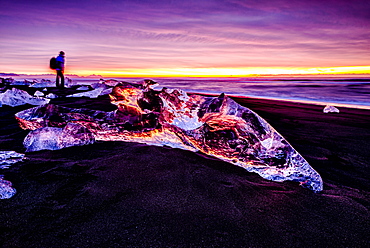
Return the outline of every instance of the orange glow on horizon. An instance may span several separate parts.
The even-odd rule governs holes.
[[[264,67],[232,68],[169,68],[147,69],[132,69],[92,70],[88,70],[72,68],[66,70],[65,74],[82,76],[99,75],[106,77],[252,77],[275,76],[289,76],[300,75],[304,76],[327,75],[359,75],[370,74],[370,66],[348,66],[344,67],[328,67],[308,68],[304,68]],[[44,71],[14,72],[17,74],[27,74],[32,75],[49,74],[53,73],[50,70],[46,72]]]
[[[72,73],[83,76],[93,75],[92,74],[112,77],[133,76],[147,76],[170,77],[243,77],[275,75],[277,76],[284,75],[320,75],[335,74],[339,75],[348,74],[370,74],[370,66],[349,66],[347,67],[331,67],[309,68],[268,68],[264,67],[242,68],[185,68],[151,69],[136,69],[92,71],[88,70],[82,70]]]

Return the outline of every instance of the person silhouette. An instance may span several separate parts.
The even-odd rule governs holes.
[[[60,51],[59,55],[56,59],[57,64],[56,73],[56,87],[59,88],[63,89],[64,87],[64,75],[65,59],[65,55],[64,51]],[[60,80],[60,85],[59,82],[59,78]]]

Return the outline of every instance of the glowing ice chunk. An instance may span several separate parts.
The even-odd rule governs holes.
[[[26,137],[23,144],[27,150],[25,152],[30,152],[42,150],[57,150],[68,147],[85,145],[94,143],[95,140],[93,134],[89,130],[82,126],[78,124],[72,123],[68,123],[64,128],[50,127],[45,127],[34,130],[29,133]]]
[[[242,167],[249,171],[254,172],[269,180],[280,181],[290,180],[299,182],[303,186],[315,191],[321,191],[323,186],[321,177],[295,149],[273,128],[263,119],[251,110],[240,105],[223,94],[218,97],[205,97],[197,95],[188,95],[180,90],[163,89],[157,92],[149,87],[154,84],[149,81],[143,83],[134,84],[122,82],[114,88],[110,95],[112,103],[119,107],[116,111],[108,112],[80,109],[72,109],[51,105],[42,106],[16,113],[16,117],[22,128],[35,129],[41,127],[59,127],[71,122],[80,124],[90,130],[94,135],[96,140],[140,142],[153,145],[164,145],[194,151],[200,151],[204,153]],[[53,117],[53,121],[49,121],[50,117]]]
[[[323,110],[324,113],[338,113],[340,112],[338,108],[337,110],[337,108],[333,106],[327,105]]]

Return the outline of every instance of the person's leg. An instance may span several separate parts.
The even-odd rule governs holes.
[[[59,88],[59,70],[56,70],[56,87]]]
[[[61,84],[61,88],[64,88],[64,83],[65,79],[64,76],[63,71],[60,71]]]

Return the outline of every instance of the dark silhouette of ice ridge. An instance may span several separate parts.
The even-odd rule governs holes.
[[[195,94],[188,94],[181,90],[164,88],[158,91],[152,89],[153,81],[147,80],[139,83],[132,83],[122,82],[115,86],[110,95],[111,103],[117,105],[118,109],[110,112],[86,109],[74,109],[48,104],[25,110],[15,114],[21,128],[34,130],[39,128],[50,127],[64,128],[68,123],[76,123],[91,131],[96,140],[141,142],[152,145],[164,145],[194,151],[198,151],[242,167],[251,172],[256,172],[264,178],[269,180],[278,181],[290,180],[299,182],[303,186],[315,191],[322,191],[323,185],[321,177],[308,163],[276,130],[257,114],[251,110],[240,105],[222,93],[219,97],[207,97]]]

